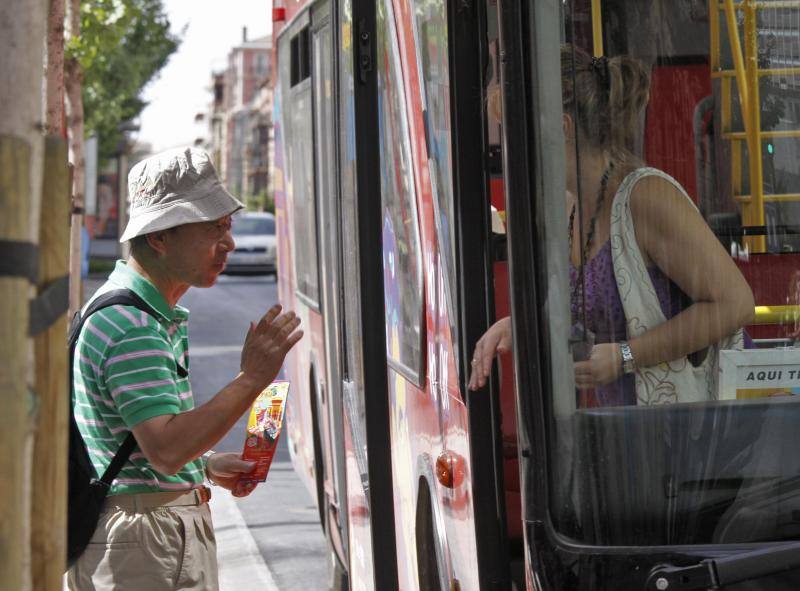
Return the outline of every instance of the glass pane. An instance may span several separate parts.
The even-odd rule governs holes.
[[[796,319],[800,317],[800,256],[796,253],[800,218],[800,86],[800,5],[784,2],[734,3],[735,30],[728,30],[720,4],[686,0],[633,4],[617,0],[601,2],[602,14],[593,11],[590,0],[570,0],[563,5],[561,53],[538,58],[560,62],[562,103],[562,116],[566,195],[546,195],[547,208],[561,208],[567,237],[541,244],[544,249],[562,248],[569,279],[570,333],[560,337],[569,342],[573,360],[573,383],[557,381],[552,386],[552,514],[558,531],[582,543],[605,545],[667,545],[752,542],[795,539],[800,533],[800,459],[794,450],[800,405],[800,352]],[[564,274],[549,271],[552,282]],[[551,317],[554,326],[564,319]]]
[[[316,214],[314,180],[311,80],[307,78],[290,90],[290,120],[292,141],[287,143],[288,168],[291,172],[291,178],[287,180],[290,187],[293,204],[295,235],[295,271],[298,291],[315,303],[319,301],[317,247]],[[301,32],[297,37],[307,42],[309,37]]]
[[[387,325],[387,351],[389,359],[400,369],[420,377],[421,351],[422,292],[420,247],[413,176],[411,166],[411,157],[400,64],[391,3],[387,1],[378,4],[378,60],[379,124],[382,202],[384,210],[383,231],[385,310]]]
[[[420,85],[428,141],[430,177],[437,223],[436,228],[441,245],[443,272],[446,283],[448,313],[450,320],[452,341],[457,357],[455,367],[460,368],[457,348],[459,340],[456,330],[458,317],[455,298],[457,294],[454,203],[453,198],[450,110],[450,92],[448,60],[447,14],[445,0],[427,0],[423,2],[415,2],[415,44],[421,80]]]
[[[331,43],[331,35],[329,26],[314,34],[314,58],[313,62],[315,91],[316,92],[315,123],[318,139],[315,143],[317,163],[317,191],[320,199],[324,198],[333,200],[335,176],[335,163],[334,146],[331,141],[333,137],[333,87],[332,64],[330,51]]]

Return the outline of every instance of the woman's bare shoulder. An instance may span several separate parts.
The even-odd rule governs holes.
[[[631,189],[631,210],[636,222],[642,217],[655,221],[666,221],[687,216],[698,215],[698,212],[681,189],[668,179],[656,174],[649,174],[639,179]]]

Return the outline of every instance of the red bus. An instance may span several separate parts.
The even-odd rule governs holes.
[[[796,448],[800,362],[795,322],[800,302],[800,152],[800,3],[781,0],[625,2],[621,0],[374,0],[288,0],[275,13],[274,173],[280,301],[301,316],[307,336],[290,354],[287,369],[293,385],[287,408],[287,432],[294,465],[316,500],[335,566],[337,589],[796,589],[800,584],[800,465]],[[638,158],[678,180],[748,280],[757,305],[746,348],[720,361],[720,389],[714,399],[670,404],[585,405],[576,396],[571,345],[570,290],[565,189],[565,139],[559,55],[564,42],[598,57],[631,56],[646,68],[650,81],[649,99],[631,148]],[[513,354],[503,355],[488,385],[475,393],[467,388],[474,345],[496,319],[511,315]],[[502,123],[489,114],[491,88],[501,91]],[[675,252],[689,261],[699,253]]]

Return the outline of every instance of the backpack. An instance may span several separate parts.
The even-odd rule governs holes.
[[[83,325],[92,314],[104,308],[116,305],[124,305],[133,306],[144,312],[154,316],[155,312],[144,300],[129,289],[117,289],[100,295],[90,304],[83,314],[79,310],[74,316],[70,327],[68,343],[69,347],[70,413],[69,437],[67,539],[67,564],[70,569],[86,548],[97,526],[104,502],[112,483],[136,446],[136,441],[133,432],[129,434],[112,460],[102,477],[98,479],[96,472],[89,456],[86,444],[78,428],[74,412],[73,393],[74,385],[73,364],[76,345]]]

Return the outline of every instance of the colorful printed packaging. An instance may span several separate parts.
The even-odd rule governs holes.
[[[238,497],[245,496],[251,492],[259,482],[265,481],[276,450],[279,437],[282,430],[286,400],[288,395],[290,382],[286,381],[274,381],[256,399],[251,408],[246,431],[246,435],[242,459],[257,462],[254,471],[240,478],[231,493]]]

